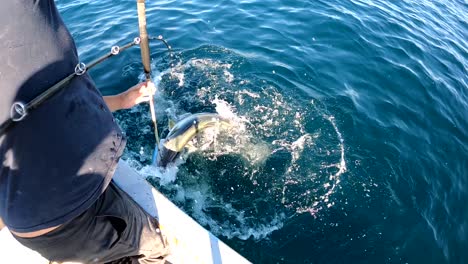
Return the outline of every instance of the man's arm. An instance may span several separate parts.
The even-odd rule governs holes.
[[[136,85],[132,87],[126,91],[120,94],[111,96],[103,96],[104,101],[108,107],[112,112],[123,109],[128,109],[134,106],[139,103],[149,101],[150,97],[154,95],[155,91],[154,83],[150,82],[144,82]]]
[[[121,94],[117,95],[109,96],[103,96],[103,98],[106,104],[111,111],[112,112],[122,109],[124,109],[121,107],[122,103]]]

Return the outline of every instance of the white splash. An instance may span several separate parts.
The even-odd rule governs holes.
[[[308,120],[307,109],[293,103],[275,88],[264,81],[254,88],[251,80],[243,80],[235,81],[235,76],[232,72],[231,64],[203,58],[194,58],[157,74],[158,85],[167,76],[178,81],[178,88],[191,82],[190,76],[212,78],[208,85],[195,89],[193,97],[207,103],[213,103],[218,114],[223,118],[230,120],[235,126],[229,130],[221,130],[217,127],[206,129],[204,133],[190,143],[197,147],[189,148],[189,153],[197,152],[211,161],[222,155],[231,154],[240,154],[247,162],[243,176],[255,181],[254,175],[263,169],[262,165],[269,157],[277,152],[286,150],[291,156],[290,164],[285,164],[285,175],[280,176],[286,178],[284,188],[271,196],[281,197],[285,208],[292,209],[298,213],[310,212],[313,216],[319,211],[335,205],[332,196],[340,183],[341,176],[346,170],[344,141],[333,116],[329,116],[315,108],[319,114],[313,117],[322,118],[325,123],[329,122],[333,128],[327,126],[329,130],[327,135],[321,134],[321,130],[308,132],[305,125]],[[223,201],[223,196],[212,192],[210,183],[201,181],[191,182],[186,179],[177,179],[178,165],[163,171],[151,166],[144,166],[139,170],[142,175],[156,179],[159,184],[169,191],[171,199],[189,209],[192,216],[203,225],[208,226],[213,233],[231,238],[236,237],[240,239],[261,239],[282,227],[286,218],[284,213],[279,212],[275,215],[258,218],[233,205],[234,201]],[[329,164],[321,164],[319,168],[333,167],[331,175],[325,175],[321,172],[307,170],[307,163],[313,153],[316,142],[325,142],[320,138],[325,136],[338,140],[340,144],[332,146],[333,150],[326,150],[327,156],[336,153],[336,160]],[[298,186],[310,184],[311,178],[316,178],[321,193],[316,198],[311,190],[302,191]],[[181,109],[176,109],[177,103],[163,103],[171,107],[166,114],[175,116]],[[224,221],[208,212],[218,209],[229,218]],[[302,192],[287,199],[289,186]],[[229,102],[218,97],[219,93],[226,93]],[[198,177],[199,171],[195,171],[193,177]]]
[[[301,213],[308,212],[312,215],[316,215],[315,214],[324,207],[319,206],[319,204],[324,202],[328,209],[336,203],[329,201],[331,200],[331,196],[341,181],[340,176],[346,172],[345,152],[344,141],[343,137],[336,124],[335,119],[333,116],[324,115],[323,117],[328,120],[334,129],[338,138],[339,142],[340,152],[340,159],[339,163],[328,165],[324,165],[323,168],[330,167],[335,167],[339,170],[334,174],[329,176],[329,182],[325,183],[323,188],[327,189],[326,193],[320,196],[319,199],[314,201],[312,207],[305,206],[297,208],[296,212]]]
[[[174,165],[169,166],[166,168],[162,168],[151,165],[144,166],[139,170],[138,171],[139,174],[146,178],[148,178],[159,179],[159,183],[163,186],[166,186],[175,182],[179,169],[178,167],[182,162],[177,163]]]

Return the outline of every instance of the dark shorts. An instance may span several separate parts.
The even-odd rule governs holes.
[[[157,220],[148,214],[125,193],[112,182],[108,188],[90,208],[75,219],[44,235],[32,238],[26,238],[14,237],[22,244],[38,252],[44,257],[51,261],[62,262],[71,261],[89,263],[109,263],[127,257],[133,263],[164,263],[164,258],[169,254],[169,248],[166,239],[161,233]]]

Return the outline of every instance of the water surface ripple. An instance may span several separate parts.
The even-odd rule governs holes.
[[[213,144],[207,135],[196,143],[202,150],[192,150],[172,173],[161,174],[149,166],[154,142],[147,105],[115,114],[129,138],[125,158],[169,197],[204,226],[254,263],[468,263],[468,211],[465,207],[468,198],[468,3],[462,0],[416,1],[403,0],[293,1],[167,1],[147,1],[148,30],[152,36],[163,35],[173,47],[175,55],[172,59],[160,43],[151,44],[154,75],[159,84],[157,99],[160,130],[166,133],[167,117],[175,118],[187,112],[218,111],[236,121],[238,130],[220,134]],[[135,1],[85,1],[57,0],[60,11],[75,39],[82,61],[89,61],[108,51],[111,46],[131,41],[138,33]],[[134,48],[102,64],[91,73],[103,94],[119,93],[138,81],[142,72],[138,48]]]

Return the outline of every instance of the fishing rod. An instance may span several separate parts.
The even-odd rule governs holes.
[[[81,62],[77,64],[73,72],[35,97],[30,101],[26,103],[18,101],[13,103],[10,109],[10,116],[7,120],[0,124],[0,137],[7,132],[8,129],[12,127],[16,123],[22,121],[30,112],[39,107],[47,100],[55,95],[59,91],[65,88],[73,79],[86,73],[86,72],[109,58],[117,55],[131,47],[140,44],[140,39],[136,37],[133,41],[123,46],[112,46],[111,51],[88,64]]]
[[[151,80],[150,52],[149,49],[149,39],[155,39],[163,42],[169,50],[172,59],[171,46],[160,35],[156,38],[148,36],[146,26],[146,17],[145,0],[137,0],[138,17],[139,23],[140,37],[135,39],[131,42],[121,47],[117,46],[113,46],[110,52],[87,65],[81,62],[77,64],[74,71],[66,77],[47,89],[27,103],[20,102],[18,101],[13,103],[10,109],[10,117],[0,124],[0,138],[10,128],[16,123],[22,121],[29,113],[31,111],[39,107],[44,102],[54,95],[59,91],[68,86],[69,82],[76,77],[82,75],[95,66],[113,56],[117,55],[121,52],[135,45],[140,45],[141,54],[146,80],[147,82]],[[156,142],[155,152],[159,151],[159,136],[157,126],[156,113],[155,113],[153,96],[151,96],[149,101],[150,105],[151,115],[153,123]]]
[[[151,75],[150,54],[148,36],[147,32],[146,23],[146,13],[145,0],[137,0],[137,7],[139,27],[140,37],[140,46],[142,62],[145,74],[145,77],[147,82],[151,81]],[[151,114],[152,122],[153,120],[155,139],[156,141],[155,152],[159,150],[159,136],[157,126],[157,122],[153,96],[151,96],[149,102]]]

